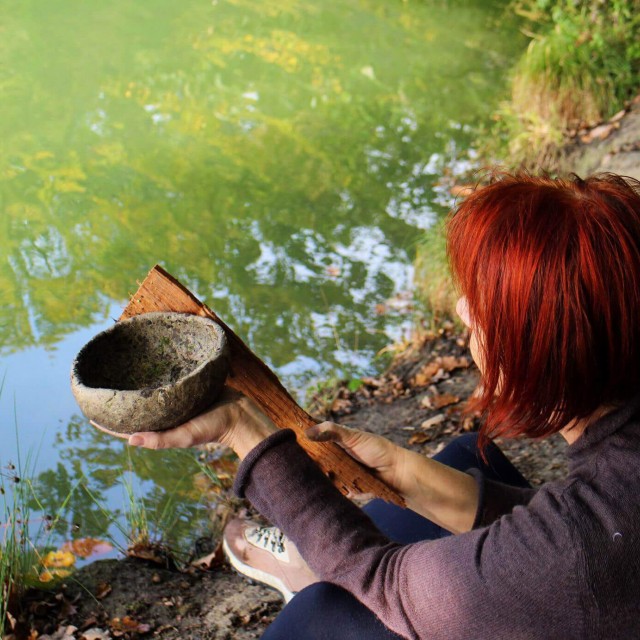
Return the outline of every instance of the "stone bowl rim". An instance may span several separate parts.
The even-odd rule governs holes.
[[[178,383],[196,376],[211,362],[226,355],[227,338],[223,327],[217,322],[207,316],[188,313],[155,311],[135,315],[129,318],[117,321],[111,326],[95,335],[87,342],[83,346],[77,354],[72,363],[71,371],[72,385],[79,389],[91,390],[95,392],[116,392],[126,396],[139,394],[143,391],[149,389],[156,391],[173,389]],[[160,386],[149,386],[136,389],[119,389],[107,387],[96,387],[86,385],[80,378],[77,371],[77,366],[81,358],[92,344],[104,336],[112,333],[124,326],[140,322],[144,319],[148,319],[151,315],[151,319],[165,317],[195,318],[199,321],[204,321],[215,329],[219,335],[220,339],[218,348],[214,351],[196,367],[173,382]]]

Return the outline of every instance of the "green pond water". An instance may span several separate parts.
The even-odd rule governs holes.
[[[375,353],[407,331],[412,318],[402,311],[405,293],[410,290],[415,246],[425,231],[452,203],[443,177],[458,169],[478,127],[484,126],[506,92],[507,72],[524,44],[515,24],[504,16],[506,2],[438,0],[324,0],[185,0],[181,1],[2,0],[0,10],[0,337],[4,386],[0,398],[1,462],[7,482],[14,474],[5,465],[28,456],[44,515],[55,514],[73,487],[80,484],[62,510],[54,545],[67,538],[110,535],[121,541],[126,501],[123,481],[129,474],[153,521],[185,544],[206,529],[192,452],[128,452],[123,444],[93,430],[79,413],[68,388],[69,366],[83,342],[113,322],[151,266],[159,262],[206,302],[303,398],[307,387],[331,376],[358,377],[380,366]]]

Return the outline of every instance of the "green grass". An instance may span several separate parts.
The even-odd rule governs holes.
[[[46,553],[52,549],[50,545],[51,535],[78,486],[79,482],[75,484],[60,505],[55,515],[34,518],[35,511],[46,512],[39,499],[34,484],[36,456],[30,452],[23,458],[19,445],[17,421],[14,408],[15,435],[17,446],[16,461],[4,464],[0,471],[0,609],[0,635],[11,617],[17,615],[16,608],[22,595],[28,588],[33,586],[44,587],[47,582],[63,572],[48,568],[43,560]],[[4,379],[0,385],[0,395],[4,384]]]
[[[130,466],[128,473],[123,476],[122,482],[125,492],[125,503],[126,507],[125,511],[127,524],[127,533],[130,548],[136,545],[151,545],[151,538],[148,511],[143,498],[139,494],[134,485],[134,472],[131,463],[131,458],[129,458]]]
[[[124,511],[126,526],[112,519],[128,542],[127,556],[145,557],[148,551],[153,558],[166,560],[168,564],[179,566],[185,563],[190,551],[175,535],[180,515],[179,500],[185,491],[195,491],[194,482],[195,473],[202,470],[202,466],[190,450],[179,450],[171,452],[172,459],[185,458],[190,463],[184,474],[175,483],[172,491],[147,496],[137,478],[145,475],[143,469],[139,468],[136,474],[136,467],[144,462],[144,458],[149,452],[127,449],[128,468],[121,481],[124,491]],[[166,457],[170,452],[162,452],[165,461],[160,460],[158,454],[154,455],[153,464],[168,464]]]
[[[417,246],[414,277],[416,297],[423,303],[428,320],[427,328],[434,329],[444,320],[457,320],[455,308],[458,297],[450,272],[446,252],[446,238],[443,220],[427,232]]]
[[[0,470],[0,500],[2,536],[0,540],[0,587],[2,591],[0,599],[0,633],[5,626],[10,616],[16,614],[15,605],[24,591],[38,574],[38,553],[30,530],[33,487],[30,477],[31,463],[31,455],[23,460],[18,446],[16,463],[8,462]],[[0,395],[4,385],[4,378],[0,387]]]
[[[489,152],[505,158],[511,166],[523,165],[532,168],[552,165],[562,142],[583,127],[592,126],[612,116],[640,89],[640,15],[634,0],[516,0],[509,6],[525,20],[523,30],[530,38],[529,46],[513,70],[511,101],[503,104],[496,115],[498,123],[492,137],[506,142],[507,151],[496,149],[495,144],[489,143]]]

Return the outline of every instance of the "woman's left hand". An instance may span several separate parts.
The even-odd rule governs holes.
[[[479,497],[479,489],[473,477],[420,454],[400,447],[381,436],[329,422],[325,422],[308,428],[305,434],[313,441],[334,441],[358,461],[375,471],[378,476],[405,499],[408,507],[454,533],[468,531],[474,523]]]

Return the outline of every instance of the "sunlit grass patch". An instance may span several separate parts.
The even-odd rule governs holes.
[[[531,39],[528,49],[514,68],[511,100],[503,105],[496,115],[498,122],[497,133],[508,140],[508,157],[511,164],[532,167],[551,164],[562,141],[583,128],[595,125],[616,113],[640,89],[640,17],[635,0],[516,0],[510,7],[525,19],[526,25],[523,30]]]
[[[449,268],[446,252],[446,240],[444,224],[441,222],[426,233],[421,240],[416,250],[415,271],[414,279],[416,295],[423,303],[429,328],[434,328],[443,320],[456,318],[455,308],[458,295],[455,289]]]

